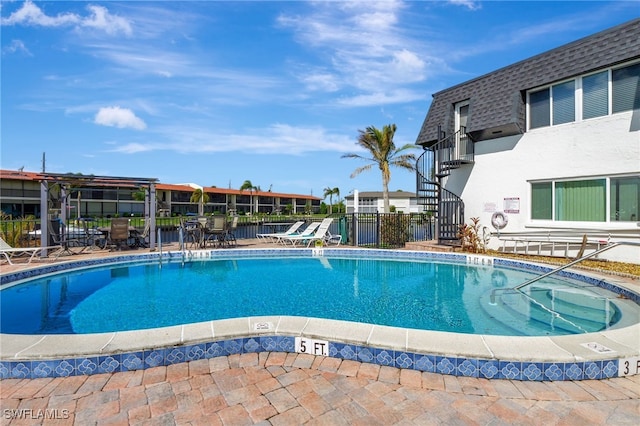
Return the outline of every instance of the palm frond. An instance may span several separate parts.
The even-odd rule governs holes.
[[[358,175],[362,172],[371,169],[371,168],[373,165],[374,164],[369,164],[358,168],[354,170],[350,176],[352,178],[353,178]]]

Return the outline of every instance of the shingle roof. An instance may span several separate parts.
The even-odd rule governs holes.
[[[429,110],[416,141],[417,144],[430,144],[438,140],[437,133],[439,124],[447,134],[452,134],[454,125],[454,104],[468,100],[470,110],[467,131],[475,141],[523,133],[525,128],[525,92],[529,89],[559,81],[627,61],[640,58],[640,18],[639,18],[513,64],[490,73],[435,93]]]

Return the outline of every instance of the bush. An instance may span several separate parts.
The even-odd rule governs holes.
[[[488,242],[488,235],[486,232],[486,227],[480,227],[479,218],[471,218],[471,224],[462,224],[458,233],[458,238],[460,238],[462,246],[462,250],[466,252],[477,253],[486,253],[486,245]]]
[[[404,245],[409,239],[411,234],[409,231],[411,220],[409,215],[390,214],[388,215],[383,215],[381,219],[381,241],[383,246],[392,247],[404,246]]]

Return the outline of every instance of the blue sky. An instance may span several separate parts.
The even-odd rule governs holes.
[[[350,179],[350,174],[365,162],[340,158],[343,153],[357,152],[358,129],[396,123],[395,145],[414,144],[435,92],[640,16],[639,1],[403,1],[227,1],[24,2],[3,0],[1,6],[1,168],[40,171],[44,151],[47,172],[159,178],[164,183],[192,182],[205,186],[239,188],[246,179],[267,191],[321,195],[325,187],[339,187],[342,197],[354,190],[381,190],[381,178],[377,167]],[[393,169],[389,189],[415,191],[415,176],[408,171]]]

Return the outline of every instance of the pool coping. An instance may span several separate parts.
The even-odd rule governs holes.
[[[136,370],[212,357],[253,352],[301,352],[449,375],[519,380],[574,380],[610,378],[640,373],[640,321],[627,327],[580,335],[527,337],[467,334],[401,328],[327,319],[285,316],[264,316],[211,321],[145,330],[89,334],[57,335],[26,335],[0,334],[0,379],[13,378],[59,377]],[[159,261],[189,261],[193,259],[268,256],[310,256],[332,257],[364,255],[368,257],[442,260],[473,264],[517,267],[536,270],[542,273],[554,269],[548,265],[480,255],[415,251],[342,248],[320,248],[302,249],[275,248],[271,249],[225,249],[136,254],[57,263],[0,275],[0,284],[4,287],[28,278],[75,268],[120,262]],[[638,289],[622,278],[568,269],[562,274],[612,290],[640,304]]]

